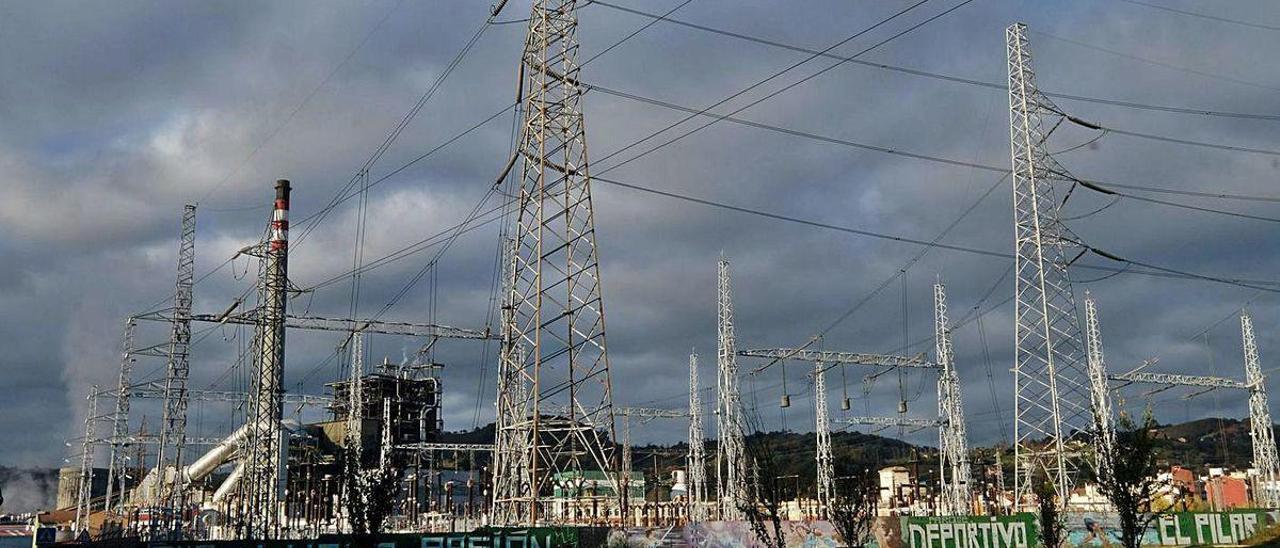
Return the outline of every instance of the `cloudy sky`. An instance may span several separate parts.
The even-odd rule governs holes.
[[[181,205],[198,202],[197,274],[196,311],[219,312],[250,286],[257,266],[232,255],[263,232],[275,178],[293,180],[295,221],[314,215],[344,187],[487,19],[488,2],[309,2],[0,3],[0,318],[0,432],[0,465],[54,466],[70,454],[63,442],[81,435],[90,385],[115,385],[123,318],[163,305],[172,286]],[[674,408],[687,403],[687,355],[695,348],[702,357],[704,386],[714,381],[715,263],[721,253],[731,260],[740,347],[800,345],[883,285],[862,307],[825,334],[824,348],[873,352],[931,349],[933,281],[947,282],[953,317],[985,312],[954,335],[973,444],[993,444],[1011,435],[1013,323],[1008,259],[934,248],[897,277],[922,247],[724,210],[597,182],[593,189],[616,402]],[[1260,116],[1280,113],[1280,70],[1274,62],[1280,13],[1265,1],[1233,2],[1211,12],[1243,25],[1120,1],[1047,2],[975,0],[858,57],[867,61],[1002,85],[1006,76],[1004,28],[1017,20],[1029,24],[1039,84],[1046,92],[1206,111],[1204,115],[1058,98],[1064,111],[1113,129],[1253,149],[1249,152],[1143,139],[1064,124],[1048,142],[1062,164],[1081,178],[1164,189],[1277,197],[1280,121]],[[1011,189],[998,172],[895,155],[723,121],[623,165],[623,160],[703,124],[688,122],[636,148],[613,153],[681,119],[685,113],[596,90],[583,99],[594,173],[614,180],[822,223],[929,241],[960,219],[941,241],[963,247],[1012,252]],[[1008,103],[1004,90],[846,62],[735,115],[742,119],[866,145],[988,166],[1008,165]],[[1078,298],[1087,287],[1099,299],[1109,364],[1116,372],[1158,356],[1154,370],[1242,377],[1238,310],[1247,303],[1256,320],[1264,368],[1280,362],[1279,314],[1272,293],[1226,284],[1073,268]],[[597,3],[579,9],[584,82],[693,109],[708,106],[809,57],[807,53],[660,21],[612,48],[651,19]],[[1232,200],[1134,190],[1134,195],[1252,216],[1225,215],[1075,190],[1064,214],[1082,240],[1120,256],[1182,271],[1260,281],[1277,280],[1276,200]],[[513,119],[510,110],[370,189],[365,257],[369,262],[460,222],[482,197],[508,157]],[[512,104],[528,3],[513,0],[464,58],[370,170],[376,181]],[[825,50],[916,2],[610,1],[684,21],[805,49]],[[461,235],[432,271],[394,304],[386,318],[485,327],[499,226],[493,222]],[[437,350],[446,388],[446,429],[465,429],[492,419],[494,353],[471,341],[444,341]],[[358,200],[348,200],[292,250],[292,283],[308,289],[351,268]],[[805,365],[793,362],[744,379],[745,398],[769,429],[811,430],[813,412]],[[913,417],[934,412],[932,378],[890,373],[864,384],[865,368],[827,377],[834,411],[846,391],[857,414],[888,414],[905,398]],[[228,328],[202,331],[192,357],[192,387],[231,390],[248,382],[234,358],[246,334]],[[339,336],[290,333],[286,379],[289,390],[317,393],[339,374],[331,355]],[[364,315],[382,309],[439,250],[434,247],[366,273],[358,306]],[[1152,397],[1160,420],[1246,415],[1243,394],[1221,392],[1185,399],[1170,390]],[[831,51],[851,56],[963,2],[931,0]],[[292,310],[342,317],[349,311],[349,282],[340,280],[293,300]],[[715,110],[725,114],[837,63],[824,57],[808,61]],[[193,403],[190,431],[213,436],[232,427],[229,408]],[[375,336],[372,355],[399,361],[422,341]],[[684,423],[634,426],[640,442],[683,439]],[[152,402],[135,404],[134,422],[156,426],[160,410]],[[165,341],[166,325],[143,324],[139,345]],[[134,378],[158,379],[164,363],[144,358]],[[1138,409],[1146,401],[1141,389],[1125,389],[1123,405]],[[1195,2],[1149,0],[1167,8],[1209,11]],[[1079,265],[1121,265],[1088,255]],[[778,409],[784,383],[793,407]],[[907,439],[929,443],[933,434],[918,431]]]

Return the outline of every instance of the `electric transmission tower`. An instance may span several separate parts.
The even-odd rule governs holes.
[[[1078,462],[1068,447],[1072,434],[1086,431],[1090,415],[1086,362],[1068,266],[1071,259],[1067,250],[1076,246],[1059,217],[1059,205],[1052,187],[1053,181],[1069,175],[1050,155],[1044,143],[1052,129],[1045,130],[1043,118],[1063,113],[1036,88],[1026,24],[1016,23],[1006,29],[1008,62],[1015,241],[1015,449],[1016,457],[1015,488],[1018,504],[1028,502],[1034,478],[1027,475],[1041,475],[1053,486],[1060,504],[1064,506]]]
[[[260,265],[255,341],[259,351],[255,357],[257,378],[252,395],[251,432],[241,485],[245,488],[241,515],[244,538],[270,539],[279,536],[280,503],[285,481],[284,464],[281,460],[284,440],[281,422],[283,411],[283,372],[285,345],[285,319],[287,302],[288,220],[290,185],[288,180],[278,180],[275,187],[276,194],[268,242],[259,247]]]
[[[701,522],[709,519],[706,505],[707,491],[705,453],[705,436],[702,417],[702,412],[698,374],[698,361],[696,352],[689,355],[689,452],[687,461],[688,473],[689,513],[691,522]]]
[[[737,506],[748,500],[746,488],[745,424],[739,386],[736,345],[730,284],[729,262],[722,258],[718,263],[718,323],[717,433],[718,437],[716,461],[718,495],[722,520],[741,520],[741,509]]]
[[[1086,290],[1085,297],[1087,346],[1088,354],[1088,365],[1095,436],[1096,468],[1097,475],[1101,478],[1109,477],[1112,472],[1111,465],[1116,449],[1116,434],[1110,399],[1110,388],[1100,332],[1100,325],[1095,298]]]
[[[815,361],[814,380],[815,427],[816,445],[816,481],[819,519],[828,517],[834,495],[834,476],[830,426],[826,396],[825,375],[826,366],[822,361]]]
[[[940,282],[934,285],[935,325],[935,345],[936,359],[940,368],[937,387],[938,395],[938,414],[943,423],[939,427],[940,473],[942,490],[939,508],[941,515],[968,515],[971,511],[971,471],[968,453],[966,424],[959,378],[954,362],[954,355],[948,318],[945,288]]]
[[[1245,364],[1245,380],[1249,387],[1249,400],[1253,457],[1253,466],[1258,475],[1260,487],[1256,502],[1263,508],[1280,508],[1280,485],[1276,485],[1280,477],[1280,459],[1277,455],[1277,449],[1265,383],[1265,378],[1260,365],[1259,353],[1254,334],[1251,316],[1246,312],[1241,314],[1241,325]]]
[[[183,465],[183,451],[186,444],[186,431],[188,400],[187,385],[189,374],[189,354],[195,262],[195,206],[187,203],[184,207],[181,229],[171,333],[169,345],[163,415],[157,458],[157,469],[160,480],[160,506],[166,510],[160,524],[166,538],[181,539],[183,524],[182,517],[185,513],[185,486],[180,472]],[[172,482],[164,481],[171,467],[173,471]]]
[[[495,523],[510,525],[545,523],[555,479],[566,480],[590,470],[602,471],[618,497],[617,454],[610,445],[616,437],[599,272],[579,79],[576,0],[534,0],[522,60],[523,118],[517,155],[523,159],[523,172],[516,198],[514,269],[509,294],[503,301],[509,308],[501,369],[506,378],[499,396],[493,504]],[[592,509],[578,492],[569,503],[557,506],[566,514],[550,517],[562,522],[576,519]],[[564,415],[543,413],[551,407],[566,407]]]
[[[112,415],[112,437],[109,447],[108,480],[106,490],[105,511],[111,511],[113,496],[118,497],[119,504],[123,504],[126,485],[127,468],[125,464],[124,445],[121,440],[129,435],[128,422],[130,406],[132,370],[135,359],[134,354],[134,337],[137,323],[135,318],[130,317],[125,319],[124,334],[122,340],[122,356],[119,370],[114,411]],[[115,485],[117,478],[119,481],[118,494]],[[139,467],[143,463],[134,463]]]
[[[81,450],[81,464],[77,494],[75,525],[75,531],[77,535],[89,529],[88,519],[91,513],[93,476],[94,472],[94,444],[96,436],[95,426],[98,419],[97,412],[98,406],[99,388],[96,384],[91,386],[87,399],[88,403],[88,410],[85,419],[85,427]]]

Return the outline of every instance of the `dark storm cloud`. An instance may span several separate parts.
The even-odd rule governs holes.
[[[63,439],[78,435],[88,385],[114,385],[122,318],[160,300],[170,291],[180,204],[199,200],[198,272],[209,272],[261,233],[275,177],[295,181],[294,220],[314,214],[348,179],[486,17],[487,2],[206,4],[132,3],[101,5],[46,3],[0,5],[0,63],[9,75],[0,86],[0,175],[4,182],[0,211],[0,307],[5,376],[0,430],[31,433],[26,443],[0,445],[0,463],[26,465],[60,463]],[[732,261],[740,347],[795,345],[808,339],[906,264],[918,248],[706,208],[596,182],[593,188],[617,402],[678,407],[686,402],[687,353],[700,352],[704,387],[714,382],[715,260],[722,251]],[[871,60],[998,83],[1005,81],[1004,28],[1017,19],[1030,23],[1040,85],[1047,90],[1133,101],[1245,112],[1276,113],[1280,72],[1269,57],[1280,35],[1111,2],[1041,3],[980,0],[866,55]],[[1000,177],[996,174],[799,139],[725,122],[608,173],[610,178],[847,226],[931,240]],[[834,69],[737,116],[884,147],[998,166],[1008,164],[1007,100],[1002,92],[852,65]],[[1086,285],[1099,298],[1109,361],[1117,371],[1158,355],[1160,370],[1241,376],[1238,319],[1228,318],[1203,338],[1189,338],[1255,296],[1250,289],[1125,275]],[[584,67],[583,80],[699,109],[804,58],[802,54],[659,23]],[[1191,271],[1247,278],[1275,278],[1274,224],[1124,201],[1070,224],[1085,240],[1118,254]],[[457,223],[488,188],[509,153],[511,119],[506,115],[371,190],[366,258],[375,258]],[[1006,260],[933,250],[907,272],[905,287],[898,281],[823,339],[826,348],[886,352],[915,341],[912,353],[931,349],[933,280],[947,282],[954,319],[966,315],[1009,265]],[[1113,134],[1060,160],[1082,178],[1174,188],[1274,195],[1276,158],[1143,141]],[[523,24],[493,26],[371,173],[376,179],[511,103]],[[811,48],[823,48],[902,8],[906,3],[731,3],[696,0],[675,13],[683,19]],[[955,342],[974,444],[996,443],[1011,418],[1012,317],[1009,305],[959,329]],[[1267,149],[1280,149],[1276,122],[1158,113],[1062,100],[1067,111],[1108,126]],[[497,225],[462,235],[438,267],[437,322],[463,326],[485,326]],[[685,115],[592,91],[584,101],[595,174],[664,139],[608,159],[613,152]],[[461,429],[492,418],[493,355],[474,343],[448,340],[438,350],[446,385],[446,428]],[[355,216],[352,199],[294,249],[291,277],[304,288],[350,268]],[[863,370],[827,378],[834,404],[847,389],[858,413],[894,408],[902,393],[916,416],[933,413],[932,379],[885,375],[863,392]],[[766,428],[808,429],[812,419],[805,364],[788,363],[785,372],[794,407],[778,413],[782,367],[748,379]],[[1010,252],[1010,193],[1006,181],[948,235],[947,243]],[[333,337],[290,334],[288,389],[318,392],[333,376]],[[193,352],[193,386],[235,388],[245,381],[234,365],[234,329],[211,330]],[[581,11],[582,58],[594,55],[649,20],[595,5]],[[435,248],[365,275],[360,311],[376,313],[435,252]],[[245,289],[253,268],[241,257],[197,286],[197,309],[220,311]],[[1181,401],[1164,393],[1157,413],[1166,420],[1246,412],[1237,394]],[[291,305],[323,316],[347,314],[346,282],[297,298]],[[1263,296],[1252,305],[1265,360],[1280,350],[1274,299]],[[854,53],[954,3],[936,0],[912,15],[835,51]],[[432,296],[425,281],[403,297],[386,317],[426,321]],[[831,64],[819,59],[723,107],[725,113]],[[196,428],[211,434],[230,428],[226,408],[201,404]],[[373,353],[397,360],[416,350],[418,342],[374,337]],[[682,439],[683,424],[651,424],[634,430],[640,441]],[[1280,21],[1264,3],[1231,4],[1232,18]],[[1077,189],[1067,210],[1077,216],[1106,205],[1104,198]],[[1249,83],[1234,82],[1100,52],[1057,37]],[[1060,151],[1095,137],[1081,128],[1063,127],[1050,146]],[[1205,201],[1196,204],[1280,217],[1269,204]],[[151,324],[138,337],[151,343],[165,339],[166,326]],[[157,375],[163,363],[143,362],[137,378]],[[503,19],[521,19],[528,5],[509,4]],[[983,310],[1012,293],[1006,278]],[[154,402],[135,407],[155,425]],[[329,74],[369,34],[368,41],[330,78]],[[636,8],[662,12],[674,5],[641,3]],[[1082,282],[1101,273],[1078,269]],[[1124,403],[1142,406],[1136,391]]]

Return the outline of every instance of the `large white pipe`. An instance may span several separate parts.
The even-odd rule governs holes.
[[[250,425],[246,424],[235,431],[221,442],[185,468],[182,475],[182,481],[187,484],[198,481],[206,477],[231,458],[240,447],[249,433]]]
[[[244,462],[239,462],[231,473],[215,491],[210,502],[215,506],[220,503],[236,488],[242,477],[244,469]]]

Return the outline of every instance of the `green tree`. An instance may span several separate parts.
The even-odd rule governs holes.
[[[853,465],[848,467],[837,481],[835,492],[832,497],[831,508],[828,509],[828,518],[846,545],[852,547],[869,545],[877,507],[879,488],[876,474],[866,467]]]
[[[1126,548],[1139,548],[1145,533],[1156,520],[1170,511],[1177,504],[1155,504],[1167,493],[1174,493],[1170,480],[1160,480],[1156,457],[1157,441],[1152,432],[1158,427],[1149,408],[1144,413],[1141,424],[1136,424],[1128,415],[1120,415],[1116,436],[1116,451],[1109,455],[1100,455],[1099,459],[1105,464],[1110,473],[1094,475],[1099,491],[1113,506],[1118,517],[1121,544]]]

